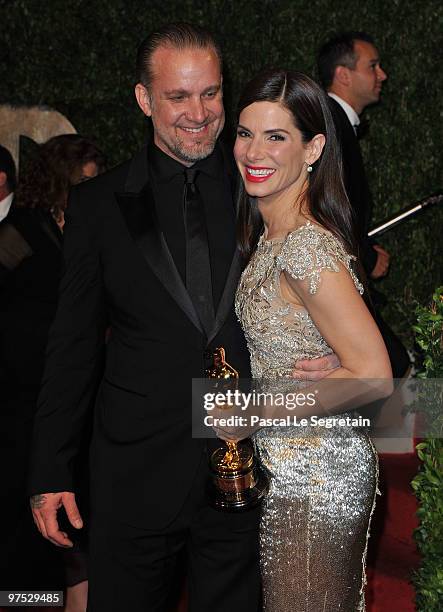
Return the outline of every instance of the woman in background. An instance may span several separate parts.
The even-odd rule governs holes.
[[[62,261],[62,246],[64,215],[70,187],[95,176],[104,169],[104,156],[90,140],[75,134],[55,136],[39,147],[36,155],[30,162],[19,184],[9,215],[0,225],[0,367],[7,384],[1,391],[1,464],[10,467],[2,476],[2,504],[7,510],[7,520],[3,519],[4,535],[2,549],[2,588],[54,588],[54,584],[65,579],[67,586],[66,609],[70,612],[83,612],[86,608],[87,583],[85,558],[79,544],[72,550],[62,552],[65,577],[59,575],[59,556],[42,542],[32,523],[25,483],[33,418],[43,370],[48,331],[55,314]]]
[[[355,255],[356,248],[351,209],[343,187],[339,150],[327,101],[319,85],[301,73],[273,69],[258,75],[245,87],[239,103],[239,121],[234,153],[245,187],[240,206],[240,247],[248,262],[236,294],[236,311],[248,341],[253,378],[262,379],[266,389],[295,388],[289,380],[296,360],[316,358],[334,352],[342,364],[325,379],[386,379],[388,390],[376,391],[383,397],[390,389],[391,368],[383,340],[362,298],[363,287],[356,274]],[[353,612],[364,609],[365,558],[370,518],[374,509],[378,470],[376,451],[366,434],[350,426],[323,430],[309,426],[286,428],[261,428],[254,437],[257,453],[271,480],[269,493],[263,507],[260,542],[265,612]],[[356,398],[343,381],[335,398],[333,385],[325,408],[332,413],[342,411]],[[303,417],[318,413],[318,406],[296,415]]]

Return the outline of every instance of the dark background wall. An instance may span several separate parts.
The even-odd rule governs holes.
[[[147,126],[133,98],[134,58],[138,42],[153,28],[171,20],[185,20],[205,25],[219,36],[225,51],[225,95],[227,107],[233,108],[241,85],[265,64],[298,69],[314,76],[316,50],[323,40],[335,31],[345,29],[365,30],[374,36],[389,78],[383,89],[383,102],[366,113],[370,120],[370,132],[362,145],[376,205],[373,219],[378,220],[441,188],[440,151],[441,141],[441,89],[439,56],[442,48],[440,33],[443,13],[440,1],[382,0],[351,2],[347,0],[179,0],[175,1],[105,0],[0,0],[0,103],[47,105],[65,114],[80,133],[94,137],[106,153],[111,164],[118,163],[130,155],[145,139]],[[427,300],[441,279],[441,239],[443,214],[440,206],[390,232],[381,241],[393,254],[391,274],[378,287],[391,298],[386,314],[395,328],[411,342],[410,325],[414,318],[414,300]]]

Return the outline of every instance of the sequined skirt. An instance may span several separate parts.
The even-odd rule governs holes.
[[[372,443],[364,433],[348,428],[335,428],[319,432],[319,428],[308,427],[303,429],[293,427],[289,428],[265,428],[255,434],[254,441],[260,461],[271,477],[270,491],[264,503],[260,536],[261,564],[265,612],[352,612],[364,610],[365,562],[370,519],[374,508],[378,477],[378,458]]]

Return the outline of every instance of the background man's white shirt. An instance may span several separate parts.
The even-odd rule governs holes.
[[[0,201],[0,221],[2,221],[7,215],[9,211],[13,198],[14,193],[10,193],[10,194]]]
[[[332,98],[342,107],[355,131],[356,126],[360,125],[360,119],[358,115],[354,109],[345,101],[337,95],[331,92],[328,92],[328,95]]]

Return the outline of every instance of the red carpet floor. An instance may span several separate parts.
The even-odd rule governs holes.
[[[412,454],[385,454],[380,456],[380,475],[382,496],[378,498],[377,508],[374,517],[368,554],[368,583],[366,588],[367,612],[415,612],[414,591],[410,581],[413,571],[418,567],[419,557],[411,534],[418,523],[416,517],[417,503],[409,483],[417,472],[419,463],[417,457]]]

